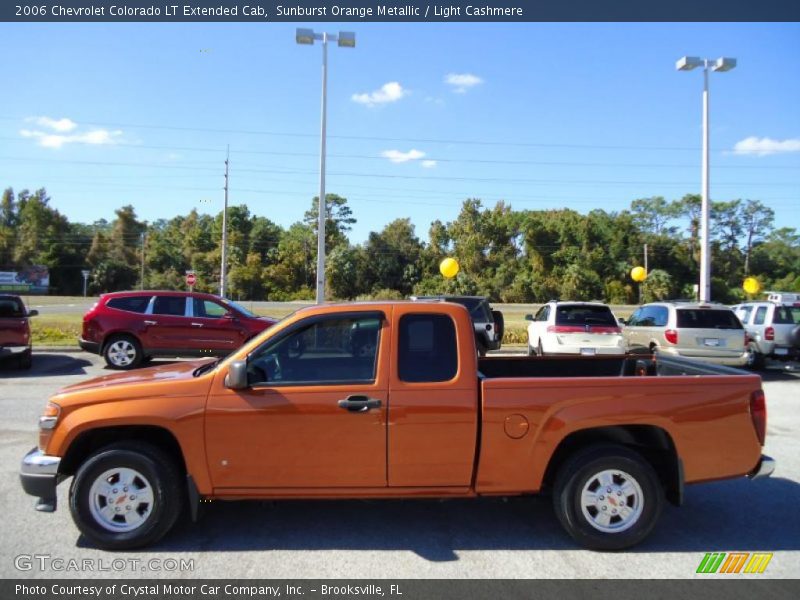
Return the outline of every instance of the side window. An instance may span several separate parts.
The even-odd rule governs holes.
[[[549,318],[550,312],[550,307],[551,306],[547,305],[546,306],[542,308],[540,321],[547,322]]]
[[[537,322],[541,321],[543,320],[542,315],[544,314],[545,308],[546,307],[541,307],[536,313],[533,320]]]
[[[153,314],[177,316],[185,316],[186,301],[185,297],[181,296],[156,296],[153,307]]]
[[[642,310],[643,309],[639,308],[633,313],[628,321],[628,326],[638,326]]]
[[[657,307],[653,307],[654,319],[654,326],[663,327],[667,326],[668,320],[669,312],[667,307],[659,306]]]
[[[650,306],[642,307],[639,319],[638,326],[651,327],[655,326],[655,314],[654,307]]]
[[[308,385],[338,383],[369,383],[375,380],[380,331],[384,316],[380,313],[366,313],[362,316],[352,317],[332,317],[317,321],[270,342],[248,358],[248,379],[251,384],[296,385]]]
[[[458,365],[456,333],[455,326],[451,318],[445,315],[429,314],[410,314],[401,317],[399,325],[399,335],[398,372],[401,380],[407,382],[439,382],[451,380],[456,376]]]
[[[207,300],[198,298],[193,298],[193,313],[195,317],[202,318],[222,318],[228,311],[224,306],[211,300]]]
[[[740,319],[743,324],[747,323],[749,321],[752,310],[752,306],[743,306],[745,307],[740,307],[738,311],[737,310],[737,315]]]
[[[753,322],[754,325],[764,325],[767,311],[767,306],[761,306],[756,309],[755,316]]]
[[[146,310],[151,298],[150,296],[134,296],[132,297],[125,297],[113,298],[107,301],[106,306],[114,309],[137,313],[144,313]]]

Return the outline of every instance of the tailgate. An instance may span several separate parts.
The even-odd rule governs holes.
[[[27,324],[25,319],[11,318],[0,318],[0,346],[24,346],[28,345]]]

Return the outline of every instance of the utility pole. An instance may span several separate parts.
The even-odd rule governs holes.
[[[226,153],[224,180],[225,178],[224,193],[224,204],[222,226],[222,243],[221,260],[220,283],[220,296],[225,298],[227,290],[226,282],[227,274],[227,240],[228,236],[227,225],[228,197],[229,165],[229,144]]]
[[[145,266],[145,231],[141,231],[141,273],[140,290],[144,290]]]
[[[646,242],[644,245],[644,265],[645,273],[648,273],[648,245]]]

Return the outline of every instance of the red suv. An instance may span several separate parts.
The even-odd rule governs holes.
[[[29,369],[32,364],[31,332],[28,318],[39,314],[36,310],[27,311],[21,298],[13,294],[0,294],[0,359],[12,356],[17,358],[19,369]]]
[[[136,291],[104,294],[83,317],[83,331],[79,343],[83,350],[102,355],[109,366],[116,369],[133,369],[155,356],[224,356],[239,347],[246,341],[274,324],[277,319],[255,315],[233,302],[210,294],[164,291]]]

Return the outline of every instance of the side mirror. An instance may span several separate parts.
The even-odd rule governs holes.
[[[236,390],[246,389],[249,387],[247,377],[247,364],[245,360],[237,360],[230,363],[228,373],[225,378],[224,383],[226,388]]]
[[[39,314],[38,310],[34,309],[27,311],[27,316],[30,317],[36,316]]]
[[[533,315],[531,314],[526,314],[524,317],[525,320],[528,321],[533,321]]]

